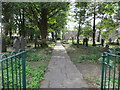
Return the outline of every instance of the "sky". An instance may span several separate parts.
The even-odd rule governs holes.
[[[74,9],[75,9],[74,2],[71,2],[73,4],[70,6],[70,10],[68,14],[70,14],[70,15],[68,15],[68,17],[70,20],[68,20],[67,27],[69,30],[74,30],[74,27],[77,25],[77,22],[73,22],[75,20],[74,17],[72,16],[71,15],[74,15]],[[70,21],[71,20],[71,21]]]

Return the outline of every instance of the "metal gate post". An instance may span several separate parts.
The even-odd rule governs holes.
[[[102,70],[101,83],[101,90],[105,90],[103,89],[104,83],[104,62],[106,57],[106,53],[103,53],[102,56],[103,60],[102,61]]]
[[[26,52],[22,54],[22,79],[23,85],[23,89],[26,89]]]

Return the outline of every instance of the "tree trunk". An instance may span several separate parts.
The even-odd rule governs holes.
[[[79,22],[79,26],[77,36],[77,47],[79,47],[79,42],[80,30],[80,20]]]
[[[10,25],[8,24],[5,26],[5,33],[4,31],[5,36],[8,36],[9,32],[9,29]],[[5,15],[5,21],[6,19],[5,24],[7,23],[9,23],[9,17],[8,19]]]
[[[0,33],[0,53],[2,53],[2,28],[1,26]],[[2,3],[0,3],[0,12],[2,12]],[[0,18],[0,22],[2,22],[2,18]],[[0,17],[2,17],[2,14],[0,14]]]
[[[12,37],[12,27],[10,27],[9,36],[10,34],[10,40]]]
[[[41,19],[40,26],[41,40],[41,47],[47,47],[48,46],[46,42],[47,33],[48,25],[47,20],[48,22],[47,14],[48,16],[48,10],[43,8],[41,11]]]
[[[32,33],[30,36],[30,41],[32,41],[34,36],[33,35]]]
[[[21,32],[23,37],[25,37],[26,34],[25,29],[25,20],[24,9],[21,10],[23,10],[22,13],[22,17],[21,28]]]
[[[22,28],[21,23],[22,19],[21,14],[21,10],[19,10],[20,19],[19,22],[19,33],[21,37],[22,35],[22,33],[21,26]]]
[[[88,42],[89,38],[86,38],[85,42],[86,44],[86,46],[88,46]]]
[[[55,31],[55,38],[57,41],[58,36],[57,31]]]
[[[95,39],[96,32],[95,25],[95,14],[96,16],[95,11],[95,6],[94,8],[94,12],[93,25],[93,46],[96,46]]]
[[[99,32],[97,42],[100,42],[101,30],[99,30]]]
[[[51,32],[52,36],[52,41],[54,41],[54,32]]]
[[[72,43],[74,46],[74,37],[72,37]]]

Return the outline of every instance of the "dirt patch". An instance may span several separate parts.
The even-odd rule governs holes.
[[[83,77],[87,82],[88,83],[89,87],[99,88],[101,86],[99,85],[100,83],[97,83],[97,82],[100,82],[100,78],[101,78],[101,68],[100,65],[97,64],[94,64],[89,62],[77,63],[75,64],[77,68],[82,73]],[[97,85],[98,84],[98,85]]]
[[[92,77],[96,76],[100,76],[101,74],[101,70],[99,65],[88,62],[85,62],[81,63],[77,63],[75,64],[80,71],[80,72],[84,74],[85,77],[90,76],[94,76]]]

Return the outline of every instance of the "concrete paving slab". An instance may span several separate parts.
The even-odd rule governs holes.
[[[54,48],[50,63],[49,62],[48,68],[48,72],[46,72],[45,76],[45,80],[41,82],[41,88],[87,88],[88,86],[88,85],[85,80],[84,80],[82,75],[76,67],[72,62],[65,49],[61,44],[60,42],[57,42],[57,44]]]

